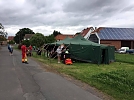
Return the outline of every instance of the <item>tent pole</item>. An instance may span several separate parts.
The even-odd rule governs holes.
[[[51,61],[52,56],[56,53],[54,51],[54,49],[56,45],[57,44],[55,44],[51,52],[52,53],[54,52],[54,54],[50,54],[52,55],[48,57],[50,58],[50,63]]]
[[[49,44],[46,49],[44,50],[48,52],[47,49],[49,46]],[[45,56],[45,53],[44,54]],[[48,53],[47,52],[47,54],[48,54]],[[48,58],[48,55],[47,56]]]
[[[55,55],[54,49],[56,45],[57,44],[55,44],[51,52],[52,53],[53,51]],[[52,54],[51,57],[53,56]]]

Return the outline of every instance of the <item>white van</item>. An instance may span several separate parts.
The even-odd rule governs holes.
[[[129,50],[129,47],[122,47],[119,49],[119,53],[126,53],[126,50]]]

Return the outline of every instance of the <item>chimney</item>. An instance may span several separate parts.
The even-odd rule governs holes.
[[[95,27],[95,31],[97,28],[98,27]]]

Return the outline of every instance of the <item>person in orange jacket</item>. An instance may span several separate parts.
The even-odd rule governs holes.
[[[24,63],[28,64],[27,59],[26,51],[27,49],[25,45],[23,43],[21,47],[22,55],[22,63]]]

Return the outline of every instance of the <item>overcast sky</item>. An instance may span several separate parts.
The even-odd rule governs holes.
[[[0,0],[0,23],[2,23],[8,33],[9,36],[14,36],[19,30],[20,29],[25,28],[29,28],[33,30],[36,34],[38,32],[43,34],[46,36],[52,34],[54,30],[59,31],[64,34],[74,34],[81,31],[85,28],[93,26],[94,27],[129,27],[133,28],[134,26],[134,0]]]

